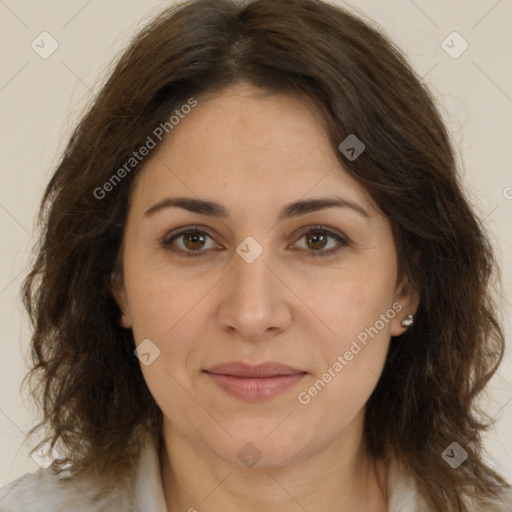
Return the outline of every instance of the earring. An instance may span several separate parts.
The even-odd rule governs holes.
[[[129,329],[132,327],[129,325],[124,325],[127,323],[128,315],[124,313],[123,312],[121,316],[121,320],[120,322],[121,326],[127,329]]]
[[[407,328],[413,325],[414,321],[414,316],[410,314],[408,315],[407,315],[401,323],[402,326]]]

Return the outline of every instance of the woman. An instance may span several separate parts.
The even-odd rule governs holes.
[[[484,462],[480,433],[485,426],[475,415],[474,400],[495,371],[502,357],[503,335],[487,288],[495,262],[484,232],[462,193],[451,146],[431,97],[394,46],[372,28],[340,8],[315,0],[194,1],[167,9],[134,40],[73,135],[44,196],[41,210],[44,228],[38,258],[24,286],[26,306],[34,321],[32,378],[38,378],[43,420],[55,460],[52,467],[24,476],[2,489],[1,510],[53,510],[250,511],[509,511],[512,505],[509,486]]]

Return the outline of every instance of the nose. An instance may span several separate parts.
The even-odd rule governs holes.
[[[272,257],[271,250],[265,247],[263,251],[254,261],[246,260],[236,252],[233,257],[233,267],[224,280],[222,298],[218,313],[218,320],[222,328],[232,332],[237,331],[240,338],[252,341],[261,341],[286,330],[291,323],[291,313],[287,300],[292,294],[286,286]]]

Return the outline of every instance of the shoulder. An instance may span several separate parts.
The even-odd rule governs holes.
[[[435,512],[428,506],[419,492],[416,481],[398,461],[393,460],[390,465],[389,470],[388,491],[390,496],[389,505],[389,512]],[[465,505],[468,512],[512,512],[512,487],[508,486],[503,488],[500,494],[493,498],[489,498],[486,504],[482,503],[483,499],[472,499],[467,496],[464,499]]]
[[[55,473],[51,468],[42,469],[26,474],[10,482],[0,489],[0,512],[45,512],[50,510],[54,512],[62,512],[72,510],[76,512],[96,512],[100,510],[108,512],[121,509],[128,511],[133,509],[125,498],[126,494],[114,488],[107,493],[89,477],[76,477],[68,472]]]
[[[127,471],[122,474],[99,475],[91,469],[78,473],[71,467],[57,473],[50,467],[26,474],[0,488],[0,512],[120,512],[166,512],[165,502],[161,479],[158,453],[159,441],[154,435],[148,438],[142,440],[141,448],[126,465]]]

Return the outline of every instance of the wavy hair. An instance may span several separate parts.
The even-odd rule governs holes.
[[[397,48],[378,29],[342,8],[319,0],[194,0],[169,7],[153,19],[128,45],[75,129],[43,196],[39,216],[41,231],[35,262],[23,285],[24,303],[33,324],[32,350],[33,364],[26,377],[43,416],[30,434],[43,429],[50,445],[60,444],[65,456],[53,463],[57,471],[71,463],[79,472],[88,468],[105,475],[121,475],[140,450],[144,432],[160,437],[162,414],[145,384],[134,350],[133,332],[120,326],[120,311],[109,289],[123,237],[133,180],[145,165],[141,163],[103,193],[97,193],[146,141],[148,136],[188,99],[242,81],[275,93],[304,95],[314,102],[327,125],[332,146],[344,168],[362,184],[392,225],[401,274],[419,289],[420,303],[414,327],[392,341],[383,372],[367,404],[365,437],[370,454],[376,460],[399,459],[414,477],[425,500],[436,512],[467,512],[467,496],[481,503],[496,496],[506,482],[484,462],[481,433],[491,422],[476,410],[476,399],[502,360],[504,337],[491,292],[496,261],[482,226],[464,194],[450,140],[430,93]],[[350,134],[356,134],[367,148],[355,161],[346,160],[336,147]],[[469,453],[468,461],[453,471],[440,455],[455,440]]]

